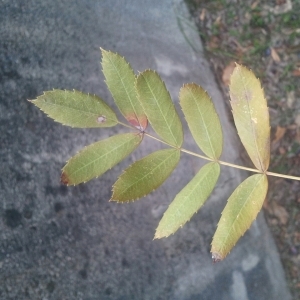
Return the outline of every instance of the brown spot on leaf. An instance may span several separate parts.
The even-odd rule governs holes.
[[[63,172],[61,176],[61,183],[66,184],[64,185],[69,185],[69,179],[66,173]]]
[[[99,124],[104,123],[105,123],[107,119],[105,115],[102,115],[97,118],[97,123],[101,123]]]

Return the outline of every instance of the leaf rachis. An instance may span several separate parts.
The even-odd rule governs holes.
[[[75,91],[49,90],[31,102],[42,110],[47,116],[64,125],[80,128],[94,128],[111,127],[119,124],[131,130],[131,132],[115,135],[85,147],[68,161],[62,170],[61,183],[68,185],[74,185],[86,182],[103,174],[124,159],[138,147],[145,135],[167,146],[167,149],[156,151],[130,165],[119,177],[113,186],[111,201],[127,203],[145,196],[163,184],[177,166],[182,152],[209,161],[177,195],[164,214],[156,230],[155,238],[167,237],[175,232],[191,219],[209,197],[218,180],[220,172],[220,165],[231,167],[255,173],[242,182],[232,193],[223,211],[216,231],[213,238],[211,251],[213,263],[222,260],[231,250],[239,239],[251,225],[260,211],[268,189],[267,175],[296,180],[300,180],[299,177],[268,172],[270,156],[270,127],[268,107],[260,82],[250,70],[237,64],[232,74],[229,87],[233,117],[240,139],[256,168],[249,168],[219,160],[223,146],[223,137],[221,124],[213,103],[206,91],[195,83],[185,84],[181,89],[179,95],[180,104],[192,136],[204,155],[182,148],[183,140],[183,131],[182,124],[165,84],[155,71],[147,70],[136,76],[128,62],[118,54],[102,49],[102,67],[106,83],[120,112],[128,122],[127,124],[118,120],[116,114],[100,97]],[[158,137],[154,136],[145,131],[149,121]]]

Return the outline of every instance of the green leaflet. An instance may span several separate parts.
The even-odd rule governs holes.
[[[119,178],[113,186],[113,193],[111,199],[112,200],[120,202],[124,202],[133,201],[139,198],[143,197],[159,187],[170,175],[177,165],[180,159],[180,150],[171,148],[173,149],[166,149],[157,151],[145,157],[129,166]]]
[[[231,77],[230,87],[230,94],[232,110],[235,123],[238,133],[243,144],[256,168],[262,171],[266,171],[268,169],[270,156],[270,133],[269,114],[266,100],[259,81],[251,71],[244,67],[237,64]]]
[[[133,151],[136,149],[142,140],[143,136],[141,134],[131,133],[126,133],[113,136],[107,139],[97,142],[86,147],[68,161],[62,171],[61,182],[67,185],[74,185],[91,180],[91,179],[101,175],[121,161]]]
[[[257,216],[257,215],[261,209],[267,193],[268,187],[268,182],[266,174],[257,174],[249,177],[237,187],[228,200],[228,202],[224,209],[216,231],[213,238],[211,251],[214,262],[224,259],[234,246],[238,240],[250,226]]]
[[[183,142],[183,131],[181,122],[168,92],[163,81],[161,79],[157,73],[151,70],[147,70],[138,75],[136,86],[139,100],[146,114],[148,119],[156,133],[166,142],[175,147],[180,147]]]
[[[106,79],[106,83],[114,99],[116,104],[123,115],[132,125],[143,131],[147,128],[147,118],[140,103],[137,98],[135,87],[135,83],[136,79],[134,72],[131,67],[124,58],[117,54],[112,52],[101,49],[102,53],[102,66],[104,75]]]
[[[212,101],[208,95],[203,89],[203,88],[193,83],[191,84],[187,84],[182,87],[179,94],[180,104],[192,134],[196,142],[202,151],[209,157],[213,159],[219,159],[222,152],[223,142],[223,138],[221,124]]]
[[[115,126],[118,122],[116,115],[108,105],[101,99],[98,96],[82,93],[78,91],[56,90],[45,92],[35,100],[30,101],[37,106],[50,117],[56,121],[68,126],[81,128],[104,127],[108,127]]]
[[[212,162],[202,167],[196,175],[180,192],[175,198],[169,206],[159,224],[155,234],[155,238],[159,238],[166,237],[174,233],[188,221],[190,220],[193,214],[197,212],[207,199],[211,193],[216,184],[219,177],[220,171],[220,167],[218,163]]]

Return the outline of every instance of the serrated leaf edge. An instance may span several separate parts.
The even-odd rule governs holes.
[[[218,262],[224,259],[231,251],[231,250],[224,256],[218,252],[215,252],[211,251],[212,255],[213,263]],[[244,232],[237,240],[233,245],[231,249],[233,249],[237,243],[240,239],[240,238],[244,236],[244,235],[251,226],[256,219],[258,215],[258,213],[262,210],[260,209],[256,216],[249,225],[249,226]],[[266,178],[267,180],[267,175],[263,173],[259,173],[262,175],[261,177],[257,182],[257,183],[262,179]],[[234,191],[231,195],[235,192],[237,188],[249,178],[251,177],[251,176],[247,178],[234,190]],[[257,184],[256,185],[248,196],[247,199],[248,199],[254,190],[256,188]],[[268,190],[268,186],[269,185],[267,185],[265,198],[266,197]],[[221,220],[225,207],[221,213],[221,217],[220,220]],[[240,212],[239,212],[236,218],[237,219],[240,214]],[[220,221],[219,220],[217,227],[218,229],[219,225]],[[232,228],[234,223],[232,223],[231,228]],[[240,209],[240,211],[242,210],[244,206]],[[232,230],[228,230],[229,233]],[[230,234],[227,234],[227,238],[229,235]],[[231,196],[227,199],[229,200],[229,199]],[[262,204],[263,206],[263,202],[262,200]],[[247,201],[246,199],[245,204]],[[212,247],[212,242],[211,245]],[[268,184],[268,180],[267,183]]]
[[[151,153],[144,157],[134,162],[124,170],[122,172],[118,177],[115,183],[112,187],[112,191],[111,189],[112,195],[109,201],[109,202],[124,203],[129,203],[134,202],[139,199],[143,198],[153,192],[157,190],[168,178],[161,184],[152,190],[151,192],[144,195],[140,197],[126,201],[120,201],[116,199],[113,199],[114,193],[114,189],[115,185],[122,175],[124,175],[131,166],[135,163],[147,157],[147,156],[152,154],[158,151],[164,150],[165,149],[161,149]],[[179,157],[179,161],[177,163],[174,167],[170,172],[170,176],[177,166],[180,160],[180,155]],[[176,153],[176,151],[179,151],[179,155],[182,154],[181,153],[179,149],[173,148],[174,149],[174,153]],[[170,157],[169,155],[168,159]]]
[[[201,208],[205,203],[208,199],[213,191],[213,189],[216,187],[214,186],[211,193],[210,194],[201,206],[200,206],[198,210],[196,210],[192,213],[190,218],[180,225],[179,224],[180,228],[181,228],[192,219],[193,216],[199,212]],[[158,237],[157,238],[157,234],[156,236],[157,228],[153,240],[158,239],[166,238],[170,236],[175,234],[177,231],[177,230],[174,232],[170,234]],[[220,175],[220,164],[217,162],[210,162],[207,164],[218,164],[219,166],[219,174],[216,180],[216,185]],[[164,213],[163,215],[164,216],[170,206],[172,202],[171,202],[167,209]],[[174,201],[177,196],[181,191],[175,196]],[[160,219],[162,220],[163,217]],[[197,175],[196,173],[195,177]],[[193,180],[193,179],[194,178],[190,179]],[[184,186],[183,190],[185,188]],[[201,169],[198,171],[199,172]],[[189,184],[188,182],[187,185]]]
[[[136,76],[135,87],[138,99],[140,102],[143,108],[148,120],[154,130],[153,124],[150,120],[143,106],[142,101],[140,101],[140,98],[138,91],[137,84],[138,77],[143,74],[147,72],[150,72],[156,74],[160,79],[171,100],[172,104],[177,115],[180,121],[181,127],[182,140],[181,143],[178,144],[175,137],[174,136],[173,132],[170,129],[168,121],[167,123],[165,117],[161,110],[160,111],[164,118],[165,123],[168,125],[169,130],[172,134],[173,141],[176,143],[172,144],[172,146],[174,146],[179,149],[182,145],[183,143],[183,139],[184,135],[181,121],[178,115],[178,113],[173,102],[169,91],[167,88],[165,83],[160,76],[159,73],[154,70],[148,69],[145,70],[139,73],[137,77]],[[155,129],[154,131],[160,136],[156,131]],[[149,86],[148,86],[150,90],[151,90]],[[159,108],[160,110],[160,105]]]
[[[213,155],[214,153],[213,157],[210,157],[210,156],[206,154],[206,155],[212,159],[217,160],[219,159],[223,151],[223,147],[224,145],[222,128],[220,120],[219,115],[218,115],[211,97],[207,91],[208,90],[206,90],[197,84],[193,82],[189,83],[187,83],[183,85],[180,89],[179,94],[180,95],[182,89],[187,87],[188,86],[195,85],[198,87],[202,88],[204,92],[207,96],[208,98],[211,102],[214,108],[214,112],[216,113],[218,120],[219,118],[219,123],[221,128],[222,136],[221,135],[222,141],[221,153],[218,157],[216,154],[213,146],[212,145],[210,137],[209,140],[209,142]],[[207,131],[207,127],[205,121],[204,123],[202,112],[201,114],[201,119],[203,124],[205,124],[205,128],[206,134],[209,138],[210,136]],[[183,111],[182,106],[181,109],[184,115],[184,117],[188,125],[189,129],[190,129],[189,123],[188,123],[185,115]],[[196,142],[200,149],[203,151],[197,142]],[[201,111],[197,105],[198,110],[201,112]],[[194,96],[193,99],[195,99]],[[195,103],[197,102],[196,100]],[[195,138],[194,140],[196,141]],[[190,131],[191,133],[191,130]]]
[[[261,171],[264,172],[268,170],[269,164],[265,168],[262,157],[258,149],[257,140],[257,139],[254,128],[253,127],[253,122],[251,117],[251,128],[252,136],[255,142],[256,153],[259,161],[260,167],[261,168],[257,168]],[[264,98],[267,106],[267,100],[265,99],[264,89],[261,84],[261,82],[259,78],[255,76],[254,72],[250,69],[246,67],[235,62],[236,66],[236,68],[240,68],[240,69],[244,68],[248,71],[252,73],[252,74],[258,82]],[[229,90],[230,100],[230,105],[232,101],[231,98],[230,88],[231,80],[230,78]],[[239,133],[237,129],[237,132],[243,145],[247,152],[248,153],[248,151],[244,145],[241,138]],[[246,101],[247,103],[248,111],[251,112],[248,101]],[[243,89],[244,87],[244,78],[245,77],[241,76],[241,80],[243,81]],[[255,165],[251,158],[249,154],[249,157],[253,163]],[[269,155],[269,162],[270,160],[270,153]],[[232,110],[232,114],[234,115],[233,112],[233,108]],[[267,111],[268,109],[268,105],[267,107],[266,105]],[[269,131],[270,129],[272,127],[269,127]]]
[[[72,126],[62,122],[58,121],[51,116],[47,113],[35,103],[35,102],[39,100],[39,98],[46,95],[46,93],[50,93],[58,91],[71,92],[75,93],[76,92],[80,93],[84,95],[91,96],[95,97],[97,101],[100,100],[107,106],[111,109],[112,112],[114,112],[110,106],[96,94],[85,93],[81,91],[75,89],[69,90],[63,89],[65,90],[56,89],[55,89],[48,91],[44,91],[42,95],[38,96],[37,98],[32,100],[28,99],[27,100],[27,101],[32,103],[49,118],[53,120],[55,122],[64,125],[62,126],[67,126],[71,128],[86,128],[84,127],[78,127]],[[115,114],[115,119],[109,118],[106,115],[107,120],[114,121],[115,123],[115,125],[108,126],[111,127],[116,126],[119,122],[116,115]],[[77,112],[81,112],[83,111],[72,108],[67,108],[71,110],[73,110],[72,109]],[[98,127],[94,126],[96,127],[87,127],[90,128],[108,128],[104,126],[102,127]],[[97,117],[99,117],[98,113],[94,115]],[[93,114],[92,111],[91,114]]]
[[[142,131],[143,131],[147,128],[143,128],[143,126],[141,125],[139,117],[137,113],[136,109],[131,100],[131,98],[128,93],[127,89],[123,83],[123,81],[118,71],[115,67],[114,64],[112,64],[117,72],[117,73],[121,80],[122,84],[123,87],[126,92],[128,98],[132,109],[134,113],[136,119],[139,125],[139,129]],[[136,75],[134,72],[134,71],[130,64],[125,58],[125,57],[117,53],[113,52],[109,50],[104,50],[104,49],[100,47],[101,53],[105,53],[109,53],[113,55],[118,56],[122,59],[123,59],[126,64],[130,69],[131,70],[133,75],[134,75],[135,80],[134,84],[136,85],[137,76]],[[116,101],[115,102],[118,108],[121,113],[125,118],[127,120],[126,116],[123,113],[119,107]],[[103,54],[102,55],[101,65],[102,67],[102,72],[104,75],[103,68]],[[140,103],[138,100],[138,96],[135,88],[135,92],[137,100]],[[108,86],[107,81],[105,77],[105,80],[104,80],[108,88]]]
[[[71,157],[67,160],[64,166],[61,170],[62,174],[61,175],[61,183],[62,183],[67,186],[75,186],[82,183],[83,184],[84,184],[94,179],[96,179],[102,176],[104,173],[100,175],[94,177],[86,181],[81,182],[76,184],[71,184],[65,183],[62,181],[62,177],[64,173],[64,170],[67,165],[71,160],[77,156],[83,151],[90,146],[98,142],[104,141],[106,139],[98,141],[97,141],[84,147],[79,150]],[[141,136],[141,138],[139,142],[136,147],[131,153],[138,147],[143,140],[144,136],[145,135],[141,132],[132,132],[132,134]],[[110,170],[118,164],[117,162],[117,164],[108,169],[105,173]],[[109,138],[108,136],[107,140]],[[120,163],[122,161],[121,159]],[[126,134],[125,132],[124,134]],[[125,160],[125,157],[124,158]]]

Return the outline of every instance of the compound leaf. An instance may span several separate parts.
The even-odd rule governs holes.
[[[142,140],[143,135],[134,133],[127,133],[125,134],[120,134],[101,141],[97,142],[86,147],[68,161],[62,171],[61,182],[67,185],[74,185],[91,180],[91,179],[101,175],[121,161],[133,151],[136,149]]]
[[[223,142],[223,138],[221,124],[212,101],[209,96],[204,90],[203,88],[193,83],[187,84],[182,87],[179,94],[180,102],[181,106],[191,132],[196,142],[202,151],[209,157],[213,159],[218,159],[222,152]]]
[[[230,94],[232,110],[235,124],[240,138],[244,146],[256,168],[262,171],[266,171],[268,169],[270,156],[270,133],[269,114],[266,100],[259,81],[251,71],[244,67],[237,64],[231,77],[230,87]]]
[[[224,259],[226,256],[234,246],[240,237],[245,233],[257,216],[257,215],[261,209],[267,193],[268,185],[267,176],[264,174],[257,174],[249,177],[237,187],[228,200],[228,202],[224,209],[216,231],[213,238],[211,251],[213,260],[215,262]]]
[[[119,178],[113,186],[113,192],[111,200],[122,202],[134,201],[139,198],[143,197],[159,187],[170,175],[177,165],[180,159],[180,150],[171,148],[173,149],[166,149],[157,151],[145,157],[129,166]]]
[[[125,59],[119,55],[115,53],[101,49],[102,53],[102,66],[107,85],[113,97],[115,102],[123,116],[134,126],[142,131],[146,130],[147,124],[147,118],[140,103],[137,98],[135,87],[135,83],[136,79],[134,72],[131,67]]]
[[[148,119],[156,133],[166,142],[175,147],[181,147],[183,140],[183,132],[182,125],[173,103],[164,83],[156,72],[151,70],[147,70],[139,74],[136,86],[137,88],[138,98],[146,114]]]
[[[174,233],[188,221],[190,220],[194,213],[196,213],[205,202],[211,193],[217,182],[220,172],[220,167],[218,163],[212,162],[202,167],[192,180],[185,186],[175,198],[169,206],[159,224],[155,234],[155,238],[159,238],[166,237]]]
[[[97,96],[83,93],[78,91],[56,90],[43,92],[44,94],[31,101],[34,104],[38,107],[50,117],[56,121],[68,126],[80,128],[107,127],[115,126],[118,122],[116,115],[113,111],[102,99]]]

